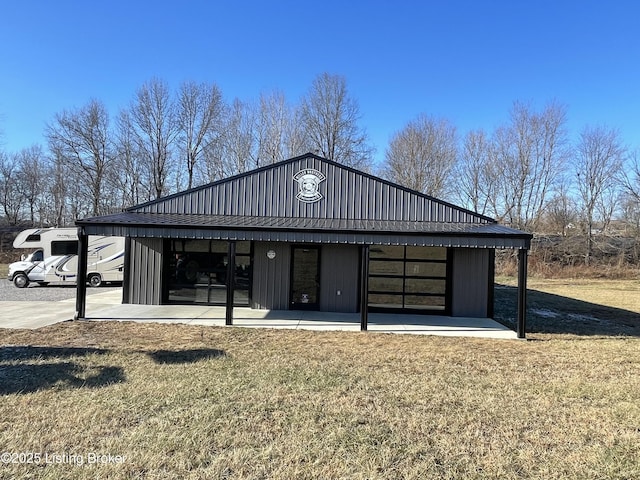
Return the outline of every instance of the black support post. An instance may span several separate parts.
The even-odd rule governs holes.
[[[78,238],[77,275],[76,279],[77,283],[75,320],[84,319],[86,315],[86,283],[87,271],[88,249],[88,237],[82,227],[78,227]]]
[[[125,237],[124,263],[123,268],[122,300],[122,304],[129,304],[131,296],[130,294],[131,282],[131,270],[130,266],[131,260],[131,252],[132,242],[131,237]]]
[[[517,337],[523,340],[526,336],[526,308],[527,286],[527,263],[528,261],[526,249],[520,249],[518,253],[518,295],[517,328]]]
[[[228,248],[228,259],[226,281],[227,287],[225,325],[233,325],[233,306],[234,302],[235,280],[236,246],[236,241],[229,241]]]
[[[369,245],[363,245],[361,249],[361,263],[360,296],[361,331],[366,331],[368,324],[368,288],[369,266]]]

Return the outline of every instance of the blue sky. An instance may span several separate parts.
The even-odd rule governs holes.
[[[153,77],[163,78],[174,89],[184,80],[217,82],[226,99],[254,100],[263,92],[280,90],[295,104],[320,72],[345,75],[351,96],[359,102],[363,125],[382,159],[390,136],[421,113],[446,118],[456,125],[460,134],[479,127],[489,131],[506,121],[513,101],[525,101],[537,108],[554,99],[568,106],[569,129],[574,138],[585,125],[603,125],[619,129],[624,142],[634,150],[640,147],[640,4],[636,1],[515,1],[429,0],[218,1],[111,1],[26,0],[6,2],[0,7],[0,128],[5,151],[15,151],[43,141],[44,126],[59,111],[80,107],[94,97],[103,101],[113,116],[130,102],[138,86]]]

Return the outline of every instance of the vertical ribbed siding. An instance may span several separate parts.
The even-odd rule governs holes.
[[[453,252],[452,281],[452,316],[477,317],[488,317],[488,298],[489,288],[488,283],[490,264],[490,250],[484,249],[455,248]]]
[[[320,311],[354,313],[358,311],[359,263],[359,247],[355,245],[323,245],[320,257],[321,264],[320,269]]]
[[[254,247],[253,272],[252,308],[274,310],[289,310],[290,283],[290,245],[286,243],[277,243],[255,242]],[[266,254],[268,250],[274,250],[276,254],[274,259],[267,258]]]
[[[314,157],[306,157],[280,163],[268,168],[203,187],[140,207],[139,211],[163,213],[196,213],[226,215],[355,219],[479,223],[486,223],[484,219],[470,212],[399,187],[380,180]],[[305,203],[297,200],[298,186],[293,178],[296,173],[305,168],[315,168],[327,177],[320,185],[321,200],[313,203]]]
[[[159,305],[162,301],[162,266],[163,240],[160,238],[133,238],[131,241],[131,249],[129,271],[129,290],[128,295],[129,303],[134,304],[144,304]]]

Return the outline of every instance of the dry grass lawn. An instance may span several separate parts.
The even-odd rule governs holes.
[[[528,279],[528,298],[527,331],[535,333],[550,333],[568,335],[585,335],[609,337],[613,335],[640,336],[640,280],[566,279],[546,279],[533,277]],[[515,323],[516,299],[516,279],[509,277],[498,277],[497,281],[496,296],[496,318],[504,323],[513,327]]]
[[[599,331],[547,333],[531,333],[529,341],[492,340],[364,333],[295,331],[102,322],[68,322],[34,331],[0,330],[0,452],[37,452],[65,463],[29,464],[0,463],[0,478],[75,479],[170,479],[429,479],[522,479],[640,479],[640,336],[608,336]],[[90,452],[126,456],[122,463],[87,465]],[[506,288],[498,296],[502,307],[510,302]]]

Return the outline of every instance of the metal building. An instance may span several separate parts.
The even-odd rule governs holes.
[[[515,249],[519,251],[518,337],[525,337],[526,261],[532,234],[499,225],[492,219],[314,155],[308,154],[136,206],[117,214],[79,220],[80,256],[86,256],[87,235],[113,235],[126,237],[126,250],[123,303],[142,304],[225,304],[228,324],[233,324],[233,306],[278,310],[307,309],[335,312],[360,312],[361,328],[366,330],[369,311],[435,313],[448,316],[492,317],[495,249]],[[86,286],[78,282],[77,316],[84,319]]]

